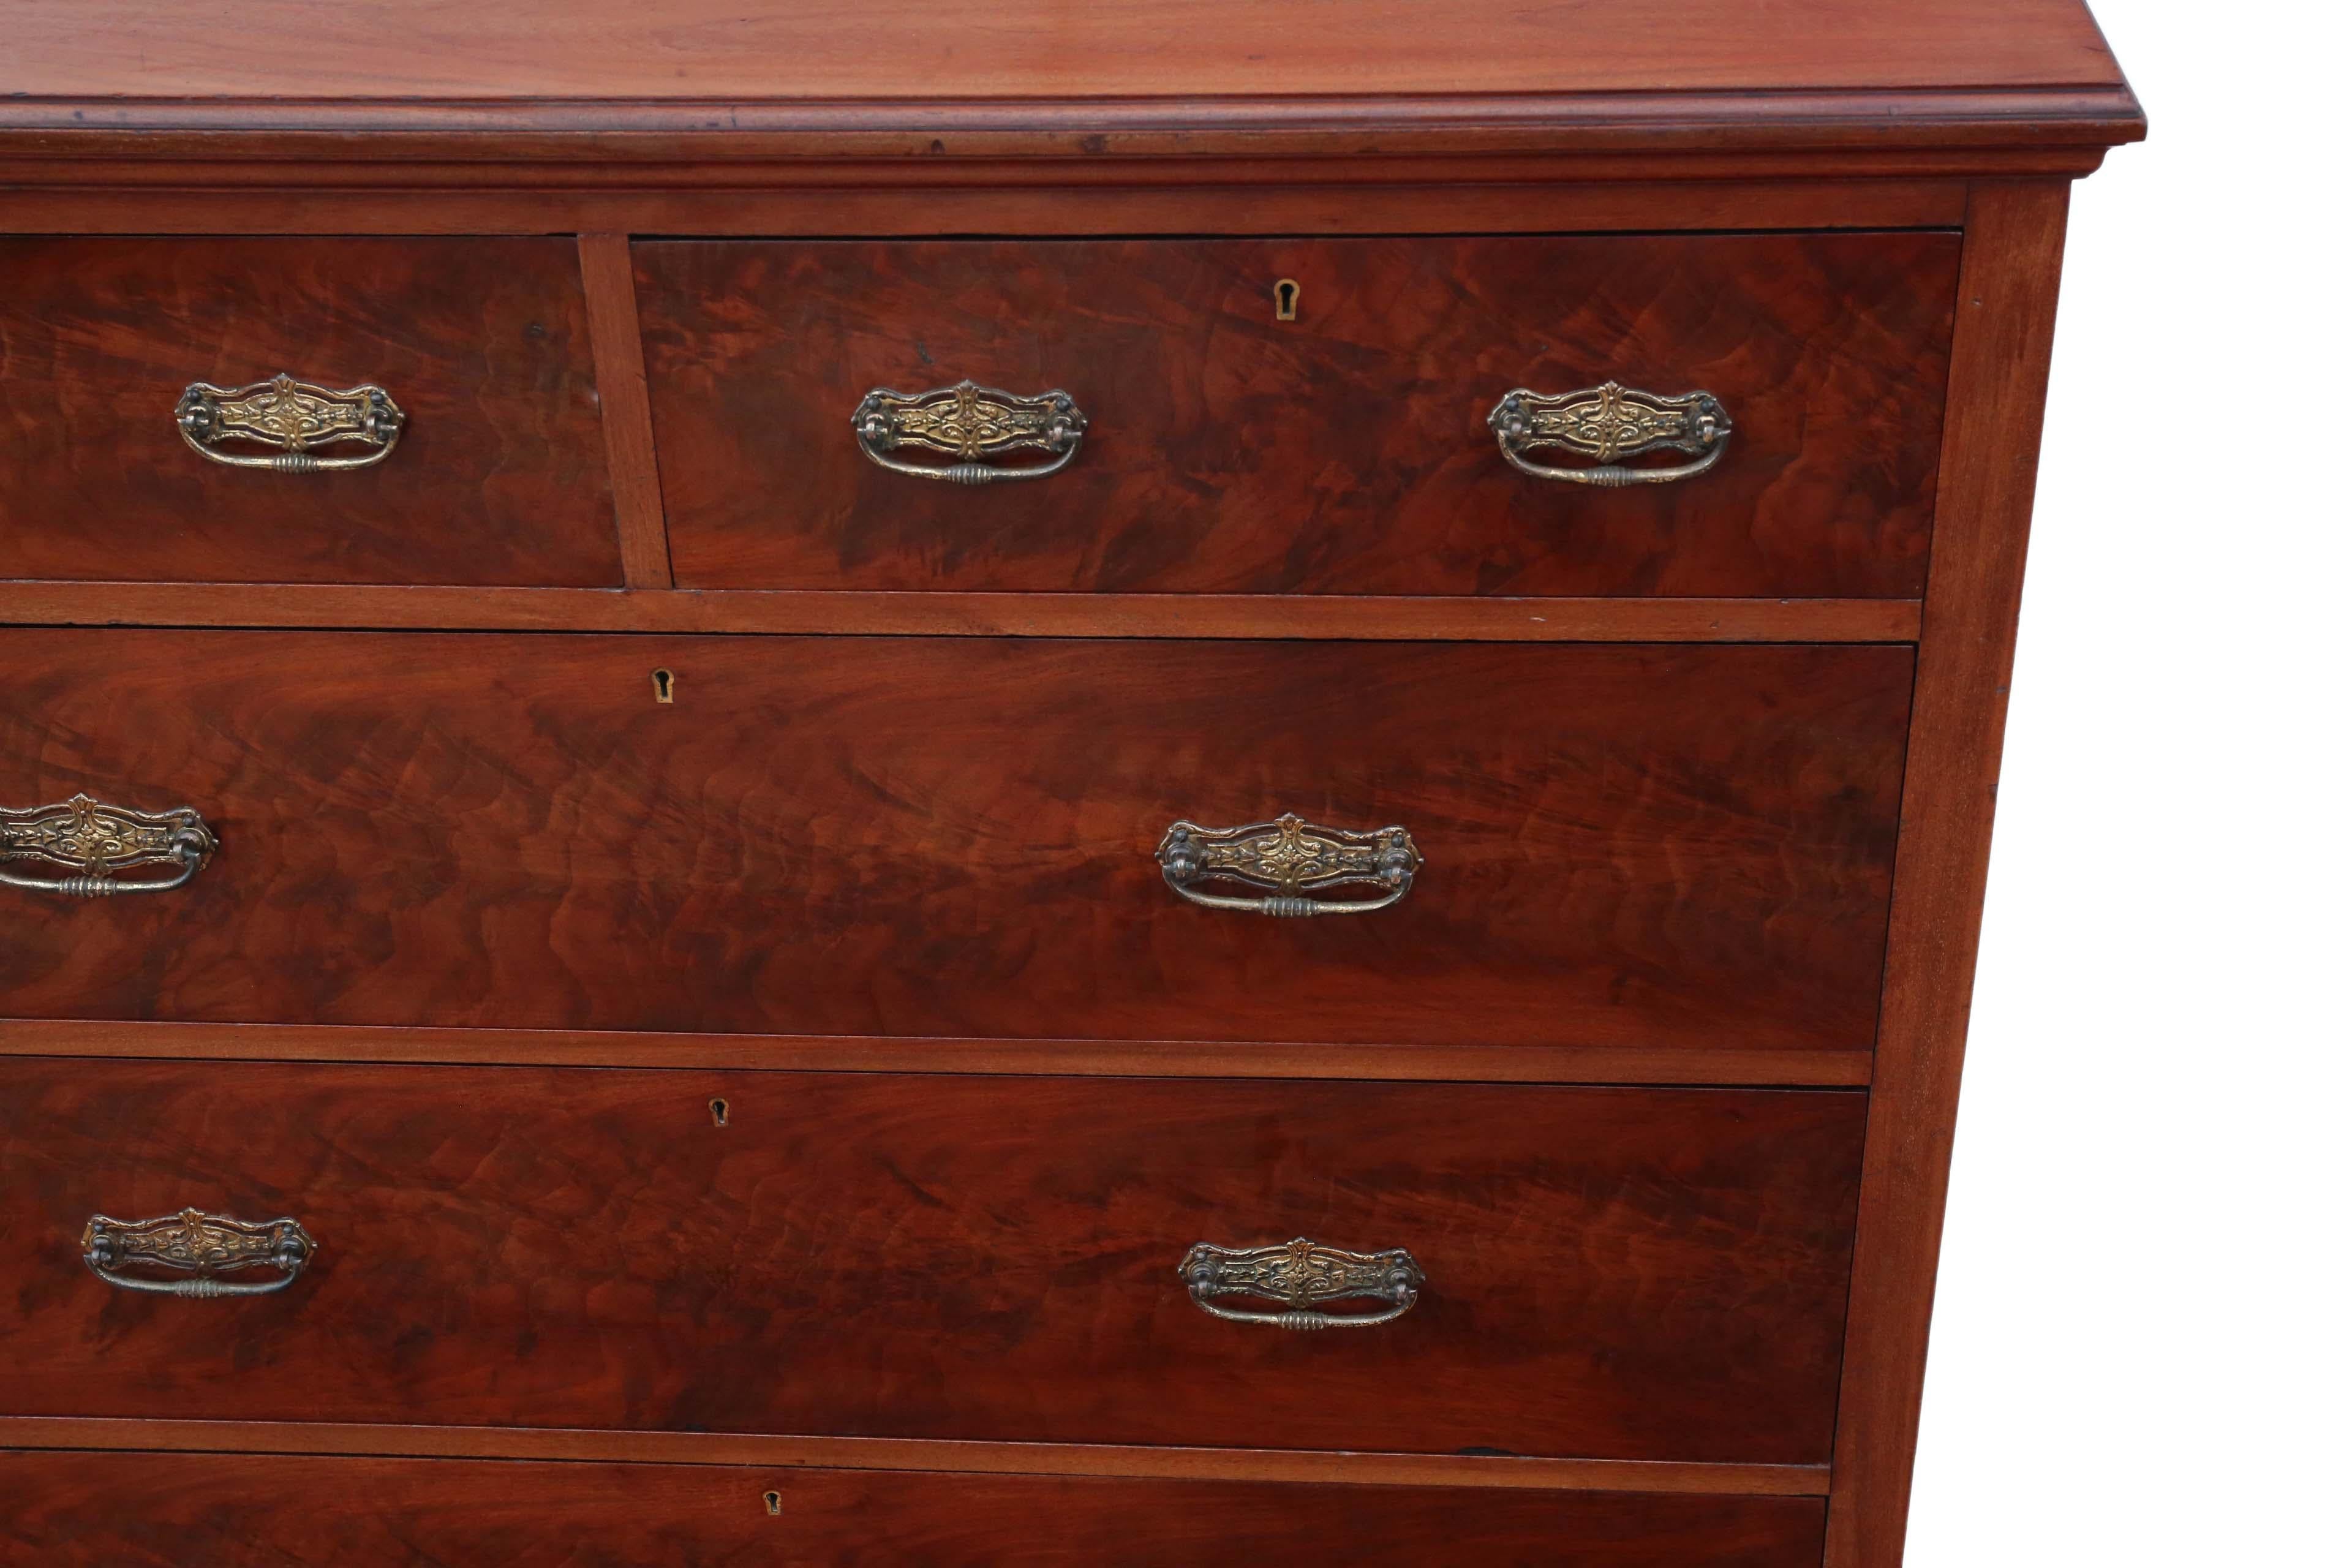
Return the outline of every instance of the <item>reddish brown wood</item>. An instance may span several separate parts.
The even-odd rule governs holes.
[[[879,639],[762,639],[18,630],[0,634],[14,700],[0,715],[0,799],[35,805],[81,792],[145,809],[193,802],[222,836],[215,863],[176,894],[68,904],[22,893],[0,965],[6,1011],[18,1016],[1079,1038],[1858,1050],[1873,1038],[1911,654],[1905,647],[1643,647]],[[1429,859],[1409,900],[1371,916],[1287,921],[1196,908],[1163,886],[1152,849],[1174,820],[1234,826],[1287,810],[1335,827],[1405,824]],[[655,703],[655,667],[674,672],[676,703]]]
[[[0,1065],[0,1128],[19,1173],[0,1194],[0,1233],[22,1239],[0,1263],[0,1409],[21,1415],[509,1425],[1811,1464],[1828,1456],[1864,1101],[1843,1092],[1000,1079],[12,1059]],[[1214,1320],[1190,1302],[1177,1266],[1195,1241],[1256,1247],[1303,1235],[1345,1247],[1409,1247],[1430,1276],[1415,1310],[1381,1328],[1302,1334]],[[165,1215],[191,1205],[254,1219],[292,1214],[320,1240],[318,1261],[286,1292],[223,1304],[110,1290],[75,1255],[87,1218]]]
[[[1266,593],[1916,596],[1923,578],[1958,242],[1951,235],[1901,234],[1703,237],[1065,242],[657,242],[636,247],[640,298],[676,577],[688,586]],[[1612,379],[1665,395],[1704,387],[1727,403],[1738,431],[1715,470],[1685,482],[1609,490],[1530,479],[1505,463],[1484,419],[1513,386],[1560,393]],[[917,393],[969,378],[1021,395],[1066,388],[1092,420],[1084,451],[1050,479],[971,489],[885,471],[858,450],[849,416],[873,387]],[[1278,279],[1302,285],[1297,321],[1274,319]]]
[[[753,9],[695,0],[654,20],[616,0],[381,22],[366,12],[328,27],[296,0],[257,0],[231,37],[208,33],[152,0],[105,0],[75,8],[70,25],[37,12],[0,71],[0,126],[37,150],[163,158],[208,145],[234,155],[562,160],[679,159],[707,148],[738,159],[856,155],[938,160],[1017,153],[1076,161],[1310,151],[1356,161],[1435,145],[1496,152],[1640,150],[1720,161],[1725,151],[1805,152],[1825,171],[1885,173],[1886,152],[1973,155],[1979,173],[2021,156],[2082,171],[2108,145],[2143,133],[2137,106],[2078,0],[1808,0],[1762,12],[1738,0],[1704,0],[1664,13],[1580,13],[1570,26],[1548,10],[1434,11],[1408,0],[1370,0],[1337,29],[1307,0],[1116,1],[1041,25],[959,26],[900,0]]]
[[[1300,1042],[1229,1046],[1184,1041],[762,1036],[295,1025],[220,1025],[0,1019],[0,1055],[67,1055],[132,1058],[779,1068],[915,1072],[1067,1073],[1125,1077],[1307,1077],[1352,1079],[1859,1087],[1871,1081],[1868,1050],[1774,1051],[1751,1048],[1334,1045]]]
[[[1343,31],[1307,0],[1105,0],[1047,24],[1010,17],[1001,26],[948,26],[914,0],[821,0],[751,10],[719,0],[678,0],[657,18],[623,0],[522,0],[490,10],[320,19],[302,0],[249,0],[234,34],[194,28],[158,0],[86,0],[68,15],[33,9],[18,18],[1,89],[62,99],[423,100],[426,105],[604,99],[656,102],[879,100],[900,109],[931,100],[1176,98],[1243,96],[1360,100],[1385,95],[1797,91],[1825,89],[2119,87],[2123,79],[2085,9],[2073,0],[1795,0],[1765,16],[1738,0],[1697,0],[1657,16],[1601,11],[1567,28],[1551,14],[1505,9],[1438,15],[1409,0],[1360,0]]]
[[[613,483],[624,579],[630,588],[668,588],[672,584],[627,238],[620,234],[593,233],[579,237],[580,262]]]
[[[898,1],[469,11],[258,1],[214,28],[136,0],[14,16],[0,56],[0,624],[336,627],[321,634],[0,633],[0,801],[147,787],[217,808],[226,847],[184,899],[10,900],[0,1075],[32,1074],[69,1106],[8,1142],[1,1205],[92,1168],[129,1182],[300,1186],[343,1204],[313,1298],[125,1302],[67,1341],[58,1398],[122,1413],[0,1418],[0,1557],[46,1563],[1313,1560],[1896,1568],[2053,294],[2064,189],[2141,117],[2076,0],[1701,0],[1668,13],[1440,10],[1376,0],[1335,29],[1307,0],[1132,0],[978,26]],[[1125,518],[1140,575],[1070,502],[1026,556],[958,510],[917,538],[888,505],[793,565],[821,592],[668,592],[625,237],[1203,237],[1258,251],[1489,245],[1451,237],[1682,234],[1578,244],[1742,249],[1730,281],[1649,265],[1615,294],[1538,268],[1489,296],[1367,290],[1402,325],[1489,319],[1531,363],[1580,300],[1703,336],[1762,300],[1788,363],[1752,396],[1803,382],[1804,354],[1845,345],[1788,455],[1901,426],[1860,469],[1784,467],[1714,521],[1643,495],[1653,531],[1519,534],[1473,484],[1452,516],[1360,478],[1380,420],[1295,493],[1154,436],[1201,482]],[[1318,1226],[1335,1213],[1423,1214],[1451,1237],[1516,1217],[1475,1266],[1589,1271],[1582,1291],[1441,1290],[1401,1325],[1456,1359],[1423,1382],[1399,1346],[1323,1336],[1216,1347],[1242,1373],[1171,1394],[1055,1368],[1215,1327],[1154,1294],[1147,1324],[956,1308],[1076,1236],[1099,1248],[1020,1277],[1065,1304],[1090,1289],[1171,1289],[1136,1237],[1139,1211],[1240,1193]],[[1139,851],[1208,779],[1312,809],[1365,798],[1435,825],[1410,924],[1234,922],[1174,906]],[[419,421],[400,459],[461,439],[430,474],[272,490],[200,473],[163,424],[179,385],[247,351],[378,350],[449,405]],[[1360,395],[1376,379],[1339,351],[1394,348],[1371,311],[1266,343],[1270,322],[1142,265],[1035,287],[964,344],[1121,334],[1105,361],[1195,406],[1283,384],[1234,370],[1309,340],[1336,355],[1314,385]],[[441,1318],[389,1330],[403,1298],[355,1226],[379,1203],[471,1248],[423,1270]],[[1,1309],[46,1324],[101,1285],[0,1213]],[[961,1269],[871,1266],[844,1359],[790,1262],[903,1258],[955,1238]],[[773,300],[694,302],[800,342],[840,341],[899,274],[782,310]],[[1007,1442],[996,1400],[1034,1421],[1124,1418],[1209,1431],[1236,1446]],[[1581,1458],[1340,1451],[1504,1418]],[[326,1402],[470,1401],[475,1426],[316,1419],[302,1374],[324,1364]],[[835,1429],[948,1430],[955,1438],[688,1429],[838,1392]],[[1865,1145],[1857,1095],[1506,1086],[1587,1079],[1862,1086],[1885,1033]],[[1941,258],[1890,299],[1866,268],[1792,279],[1777,262],[1879,247]],[[1562,642],[1912,643],[1919,728],[1895,797],[1909,649],[1508,647]],[[1831,1192],[1863,1215],[1842,1371],[1833,1240],[1817,1232]],[[1917,351],[1917,310],[1959,310],[1947,426],[1919,418],[1946,381]],[[1698,1463],[1718,1416],[1821,1464]],[[193,1386],[276,1404],[285,1419],[150,1420]],[[812,515],[806,461],[770,467],[752,522]],[[716,1144],[709,1085],[751,1099],[777,1136]],[[509,1394],[608,1405],[604,1426],[526,1427]],[[1738,1259],[1663,1308],[1646,1259]],[[731,1217],[782,1215],[717,1268],[686,1257]],[[1240,592],[942,592],[962,581]],[[1721,1336],[1817,1329],[1739,1362]],[[1657,1387],[1659,1430],[1628,1436],[1625,1403]],[[451,1194],[497,1191],[512,1217],[494,1229]],[[748,468],[689,480],[740,510]],[[681,705],[656,710],[646,673],[681,668]],[[1778,1128],[1819,1130],[1794,1163],[1766,1155]],[[753,402],[804,384],[811,361],[751,387]]]
[[[996,1478],[698,1467],[478,1463],[400,1459],[48,1453],[0,1456],[0,1489],[26,1500],[0,1515],[0,1554],[56,1565],[331,1568],[495,1563],[509,1568],[710,1568],[747,1563],[961,1568],[1192,1568],[1210,1561],[1271,1561],[1413,1568],[1435,1561],[1526,1565],[1572,1559],[1587,1568],[1811,1568],[1820,1552],[1820,1504],[1805,1500],[1519,1493],[1012,1477]]]
[[[1374,597],[1335,595],[1038,595],[731,590],[682,592],[313,584],[247,585],[0,583],[0,624],[904,635],[1592,642],[1914,642],[1920,605],[1914,600]]]
[[[1832,1505],[1828,1568],[1899,1568],[1954,1123],[1958,1101],[2063,252],[2068,186],[2052,184],[1981,186],[1972,199],[1954,366],[1954,417],[1946,435],[1945,476],[1903,800],[1903,827],[1864,1184],[1864,1225],[1857,1257]]]
[[[744,189],[756,215],[762,203],[862,180],[890,201],[853,203],[841,210],[900,210],[885,233],[1110,233],[1064,216],[1037,231],[1002,213],[971,230],[950,221],[909,222],[906,201],[944,197],[942,215],[992,212],[988,200],[1025,192],[1030,211],[1053,211],[1049,188],[1082,194],[1129,186],[1145,207],[1181,192],[1198,209],[1213,192],[1297,180],[1346,190],[1423,179],[1481,185],[1559,182],[1588,185],[1650,182],[1653,205],[1662,187],[1814,182],[1933,184],[2092,173],[2116,141],[2137,140],[2143,128],[2128,101],[2102,92],[2063,105],[2087,117],[2088,131],[2064,126],[2057,106],[2001,94],[1946,97],[1927,143],[1891,135],[1855,141],[1837,121],[1887,100],[1813,100],[1825,144],[1756,151],[1690,135],[1665,118],[1690,100],[1623,100],[1596,122],[1585,105],[1561,105],[1562,118],[1581,122],[1567,153],[1540,104],[1503,129],[1481,122],[1446,128],[1446,115],[1486,107],[1453,100],[1421,104],[1397,135],[1427,144],[1391,160],[1337,125],[1288,132],[1234,124],[1207,105],[1184,105],[1255,145],[1249,156],[1183,156],[1191,131],[1120,133],[1118,155],[1089,153],[1082,121],[1067,116],[1043,142],[1033,132],[957,134],[968,150],[951,158],[929,152],[936,132],[394,132],[368,129],[366,110],[321,109],[344,129],[320,132],[267,109],[245,116],[246,129],[180,130],[181,110],[118,113],[116,129],[11,129],[0,120],[0,175],[53,193],[70,188],[102,201],[155,188],[234,195],[284,188],[258,174],[260,157],[305,179],[349,181],[299,189],[348,198],[404,190],[431,205],[488,192],[538,201],[597,195],[630,205],[582,210],[679,210],[646,184],[656,178],[702,212],[721,210],[710,192]],[[583,232],[619,232],[625,226],[605,218],[572,226]],[[2026,132],[2048,137],[2048,144],[2019,148],[2000,143]],[[737,217],[713,233],[773,233]],[[60,179],[59,154],[87,161],[76,178]],[[805,232],[835,237],[865,230],[829,225]],[[1527,224],[1494,221],[1481,229],[1525,233]],[[387,176],[387,163],[413,171],[407,183]],[[1667,228],[1714,228],[1685,216]],[[1450,232],[1421,219],[1405,232]],[[1332,232],[1366,233],[1376,226],[1349,223]],[[607,156],[577,163],[591,143]]]
[[[1829,1466],[1754,1465],[1536,1458],[1486,1454],[1446,1455],[998,1442],[512,1427],[22,1416],[0,1415],[0,1447],[261,1453],[779,1466],[890,1470],[954,1470],[973,1473],[1314,1482],[1361,1487],[1412,1486],[1820,1498],[1827,1494]]]
[[[1360,168],[1281,160],[1124,163],[1114,169],[1013,164],[991,180],[960,163],[963,185],[915,181],[931,163],[769,166],[751,188],[742,169],[720,163],[663,171],[664,187],[645,189],[643,172],[587,164],[568,181],[546,165],[439,168],[442,189],[416,190],[416,166],[141,163],[105,166],[121,189],[90,187],[84,164],[0,160],[9,226],[26,233],[636,233],[726,236],[1268,234],[1653,231],[1774,228],[1957,227],[1965,214],[1965,183],[1956,179],[1839,181],[1781,177],[1646,184],[1624,182],[1621,166],[1554,169],[1537,156],[1507,160],[1427,159]]]
[[[500,113],[456,112],[443,130],[379,129],[368,105],[112,107],[97,117],[68,105],[0,105],[0,175],[32,185],[106,195],[161,187],[233,191],[280,188],[259,173],[263,162],[328,194],[404,190],[436,202],[450,193],[635,193],[675,184],[681,195],[723,188],[771,195],[855,183],[896,192],[946,192],[968,213],[975,188],[1043,195],[1051,187],[1210,190],[1291,181],[1351,186],[1428,179],[1433,183],[1655,183],[1909,182],[2089,174],[2113,144],[2145,133],[2135,102],[2113,89],[2087,92],[1938,94],[1936,110],[1856,137],[1851,118],[1911,108],[1885,95],[1792,95],[1781,102],[1796,144],[1690,124],[1733,111],[1739,96],[1563,100],[1383,101],[1371,114],[1321,120],[1315,105],[1276,105],[1267,119],[1237,116],[1224,103],[1175,102],[1109,132],[1087,111],[996,110],[910,132],[888,109],[819,114],[814,125],[788,110],[780,127],[740,133],[682,129],[656,111],[654,129],[534,131]],[[908,233],[972,232],[944,220],[911,225],[895,225]],[[1370,123],[1391,124],[1393,153],[1365,139]],[[582,124],[598,116],[564,106],[553,118]],[[621,232],[607,221],[575,225],[583,232]],[[75,176],[60,177],[59,155],[80,161]],[[715,112],[764,118],[730,105]]]
[[[612,584],[619,574],[581,289],[571,245],[555,239],[0,239],[0,578]],[[198,380],[236,387],[284,371],[341,386],[372,381],[387,388],[411,420],[397,449],[383,464],[352,472],[292,475],[215,465],[184,446],[173,417],[182,389]]]

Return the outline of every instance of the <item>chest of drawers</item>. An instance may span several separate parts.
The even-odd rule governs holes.
[[[1897,1568],[2069,184],[2143,128],[2130,91],[2073,0],[1703,0],[1665,14],[1193,0],[1073,9],[552,5],[345,13],[255,0],[229,28],[142,0],[16,14],[0,117],[0,1560],[49,1564],[1564,1563],[1597,1568]]]

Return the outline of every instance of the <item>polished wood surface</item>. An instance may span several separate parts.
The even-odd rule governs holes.
[[[1913,643],[1919,633],[1917,600],[1567,598],[1229,595],[1205,595],[746,590],[687,591],[292,584],[245,585],[0,582],[0,625],[200,626],[1178,638],[1334,638],[1382,641]]]
[[[1838,1092],[799,1075],[13,1059],[0,1065],[0,1136],[19,1152],[0,1231],[21,1239],[0,1269],[11,1364],[0,1370],[0,1410],[24,1415],[485,1424],[1805,1464],[1828,1455],[1864,1100]],[[1194,1242],[1266,1246],[1298,1235],[1356,1250],[1408,1247],[1430,1277],[1417,1307],[1392,1324],[1307,1334],[1215,1320],[1191,1302],[1176,1267]],[[251,1219],[292,1215],[320,1241],[317,1261],[289,1289],[262,1299],[196,1302],[111,1290],[80,1264],[75,1243],[91,1213],[139,1219],[194,1205]]]
[[[12,52],[0,90],[58,97],[496,100],[514,99],[942,100],[1003,99],[1428,94],[2120,86],[2122,79],[2086,10],[2074,0],[1793,0],[1765,15],[1738,0],[1696,0],[1664,13],[1594,10],[1569,19],[1540,10],[1432,11],[1409,0],[1357,0],[1342,29],[1308,0],[1116,0],[1031,15],[941,14],[907,0],[806,0],[792,6],[679,0],[656,17],[622,0],[521,0],[491,9],[439,3],[409,6],[397,17],[359,10],[323,16],[301,0],[247,0],[233,31],[195,27],[159,0],[85,0],[74,6],[9,4]]]
[[[733,164],[665,170],[666,185],[647,189],[642,171],[596,164],[503,168],[486,180],[468,168],[436,168],[441,184],[421,189],[412,164],[142,163],[99,165],[113,181],[94,189],[85,165],[9,158],[0,132],[0,178],[10,183],[7,224],[26,233],[550,234],[554,233],[735,236],[1034,236],[1699,231],[1770,228],[1958,227],[1965,212],[1966,181],[1923,173],[1847,182],[1790,175],[1745,180],[1683,175],[1671,184],[1635,184],[1544,157],[1388,161],[1370,168],[1283,159],[1126,162],[1111,168],[1001,163],[983,171],[933,161],[772,166],[755,188]]]
[[[700,587],[1486,595],[1916,597],[1924,580],[1958,246],[1956,236],[1910,233],[1686,237],[1073,242],[652,242],[635,247],[676,580]],[[1736,431],[1713,470],[1679,483],[1606,489],[1534,479],[1506,463],[1484,421],[1508,389],[1567,392],[1612,381],[1670,395],[1703,387],[1727,405]],[[918,394],[967,378],[1021,395],[1066,389],[1092,422],[1082,451],[1051,477],[972,489],[886,471],[859,451],[849,417],[870,389]],[[1276,279],[1300,284],[1297,321],[1276,320]]]
[[[1820,1557],[1821,1505],[1809,1500],[1554,1494],[1021,1477],[981,1477],[707,1467],[583,1465],[237,1456],[30,1453],[0,1455],[0,1492],[24,1500],[0,1514],[0,1555],[10,1561],[103,1563],[113,1568],[335,1568],[498,1563],[503,1568],[710,1568],[751,1563],[937,1568],[1195,1568],[1208,1561],[1265,1561],[1318,1568],[1418,1568],[1435,1561],[1531,1568],[1573,1560],[1581,1568],[1811,1568]]]
[[[21,922],[0,952],[0,993],[16,1016],[1172,1040],[1859,1049],[1874,1038],[1911,658],[1907,648],[593,637],[18,630],[0,634],[16,699],[0,716],[0,798],[33,805],[82,792],[145,810],[193,802],[223,839],[212,866],[176,893],[73,905],[16,893]],[[1192,906],[1164,886],[1152,850],[1173,821],[1235,826],[1289,810],[1331,827],[1408,826],[1430,862],[1406,901],[1371,915],[1287,921]],[[673,672],[675,703],[655,701],[655,668]]]
[[[579,237],[579,255],[615,504],[624,581],[629,588],[667,589],[672,584],[640,332],[626,236],[593,232]]]
[[[186,240],[0,238],[0,578],[617,585],[619,563],[576,251],[562,239],[192,238]],[[301,475],[221,467],[187,447],[173,418],[182,389],[199,380],[234,388],[282,372],[340,387],[371,381],[386,388],[410,419],[396,450],[363,470]]]
[[[1762,1465],[1551,1458],[1490,1454],[1401,1454],[1284,1449],[696,1433],[692,1432],[343,1423],[0,1415],[0,1447],[122,1451],[220,1452],[734,1465],[1064,1476],[1121,1476],[1168,1479],[1324,1482],[1352,1487],[1439,1486],[1491,1489],[1822,1498],[1828,1491],[1829,1465]]]
[[[1898,1568],[2069,178],[2146,126],[2079,0],[1712,0],[1652,12],[1264,0],[1116,0],[1045,14],[871,4],[343,7],[257,0],[225,26],[145,0],[0,0],[0,805],[94,791],[207,811],[224,848],[182,894],[78,903],[3,896],[0,1129],[1,1322],[0,1505],[0,1560],[86,1568],[133,1563],[1358,1563]],[[1247,1206],[1280,1231],[1409,1219],[1447,1239],[1403,1331],[1259,1337],[1192,1309],[1158,1233]],[[1407,902],[1370,919],[1280,923],[1181,905],[1148,856],[1165,820],[1289,807],[1347,825],[1410,819],[1431,861]],[[1580,495],[1507,473],[1481,421],[1500,390],[1552,374],[1726,395],[1738,426],[1716,489]],[[948,357],[1015,392],[1066,384],[1097,422],[1066,484],[903,493],[849,447],[855,396]],[[246,1302],[131,1299],[74,1261],[85,1178],[134,1205],[282,1203],[320,1223],[326,1249],[293,1291]],[[180,386],[284,370],[383,381],[418,419],[385,468],[295,480],[208,468],[164,425]],[[1301,395],[1417,415],[1397,432],[1282,417]],[[1309,290],[1286,331],[1254,294],[1275,262]],[[800,258],[788,300],[735,258]]]
[[[1779,1051],[1751,1047],[1531,1046],[1265,1043],[992,1037],[824,1037],[302,1025],[202,1024],[0,1018],[0,1055],[65,1055],[166,1058],[406,1062],[493,1065],[656,1066],[1028,1074],[1076,1073],[1118,1077],[1222,1077],[1546,1083],[1607,1083],[1862,1088],[1872,1079],[1868,1049]]]
[[[154,0],[11,6],[12,55],[0,75],[0,137],[42,151],[156,158],[197,148],[237,157],[332,150],[339,158],[595,160],[863,155],[898,158],[1265,155],[1301,148],[1356,161],[1434,148],[1732,153],[1801,151],[1857,171],[1913,149],[1951,150],[1984,167],[2016,151],[2086,170],[2105,147],[2145,133],[2137,106],[2079,0],[1801,0],[1761,11],[1739,0],[1704,0],[1665,10],[1433,9],[1410,0],[1366,0],[1339,26],[1307,0],[1120,0],[1042,14],[945,13],[896,0],[747,7],[693,0],[654,16],[617,1],[321,13],[299,0],[254,0],[231,30],[197,27]]]
[[[2068,194],[2064,184],[1986,186],[1974,198],[1963,271],[1963,310],[1954,373],[1960,412],[1946,433],[1948,495],[1931,583],[1917,688],[1918,721],[1906,763],[1897,883],[1864,1187],[1867,1224],[1856,1258],[1855,1316],[1846,1351],[1828,1568],[1900,1568],[1912,1466],[1993,816],[2063,256]]]

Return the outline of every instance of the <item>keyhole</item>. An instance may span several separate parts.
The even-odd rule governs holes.
[[[773,1516],[781,1515],[782,1495],[780,1491],[769,1490],[761,1494],[763,1502],[769,1515]]]
[[[656,668],[651,673],[651,679],[657,704],[668,705],[674,703],[674,690],[675,678],[668,668]]]
[[[730,1109],[728,1100],[723,1098],[714,1098],[709,1102],[709,1108],[715,1127],[726,1127],[729,1121]]]
[[[1295,279],[1284,279],[1276,283],[1275,293],[1276,306],[1276,318],[1278,321],[1291,321],[1297,320],[1297,310],[1300,289],[1299,284]]]

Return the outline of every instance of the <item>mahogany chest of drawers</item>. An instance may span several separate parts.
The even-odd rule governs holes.
[[[2070,184],[2143,128],[2129,89],[2074,0],[1701,0],[1664,12],[1186,0],[1061,8],[586,4],[345,10],[254,0],[228,22],[139,0],[13,7],[0,89],[0,1562],[56,1564],[1557,1564],[1619,1568],[1896,1568]]]

